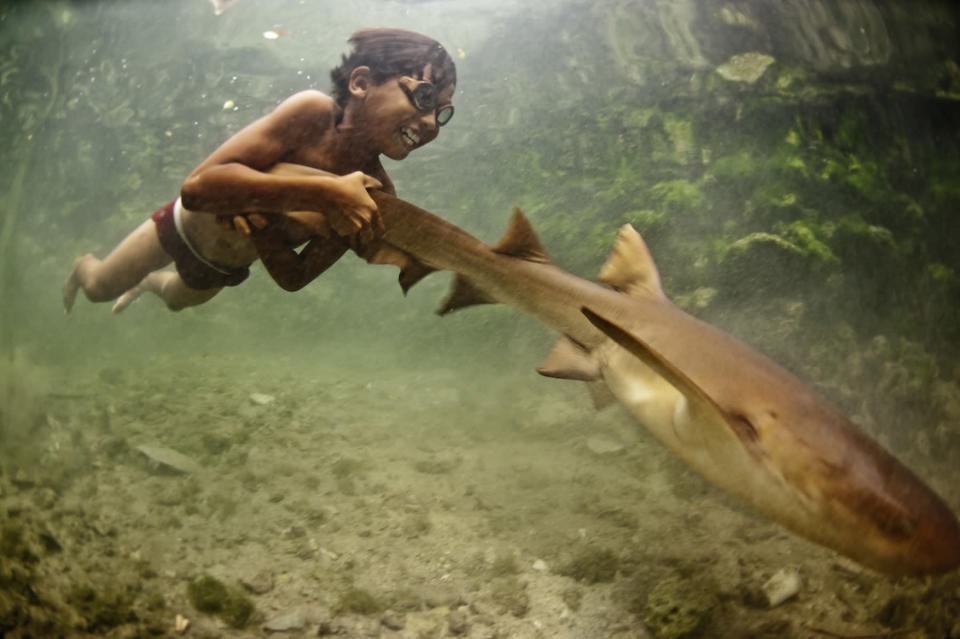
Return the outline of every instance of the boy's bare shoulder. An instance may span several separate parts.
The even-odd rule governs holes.
[[[307,107],[334,111],[336,105],[334,99],[321,91],[312,89],[298,92],[289,97],[285,102],[290,102]]]
[[[284,118],[307,118],[322,126],[330,123],[335,119],[338,107],[333,98],[317,90],[307,90],[296,93],[285,100],[276,108],[279,115]]]

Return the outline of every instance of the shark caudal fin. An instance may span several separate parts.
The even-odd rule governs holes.
[[[520,209],[515,207],[507,230],[500,240],[492,249],[495,253],[523,260],[540,263],[552,263],[529,222]],[[452,289],[436,313],[443,315],[466,307],[496,302],[460,274],[454,278]]]
[[[621,228],[609,258],[600,271],[598,280],[633,297],[652,297],[665,298],[661,285],[659,273],[647,246],[639,233],[629,224],[625,224]]]

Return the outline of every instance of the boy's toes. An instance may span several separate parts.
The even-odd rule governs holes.
[[[77,295],[79,287],[76,274],[76,270],[74,269],[65,281],[62,287],[62,301],[65,314],[69,314],[71,311]]]
[[[137,287],[122,294],[117,300],[112,308],[112,313],[119,313],[126,309],[133,301],[139,297],[142,291]]]

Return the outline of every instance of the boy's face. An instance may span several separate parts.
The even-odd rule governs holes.
[[[379,85],[370,86],[365,95],[363,107],[370,137],[381,153],[394,160],[404,159],[411,151],[424,145],[436,138],[439,128],[436,115],[451,103],[455,87],[450,85],[438,93],[436,106],[433,110],[422,111],[417,108],[407,89],[405,92],[403,83],[410,84],[411,78],[394,77]],[[414,78],[414,82],[431,81],[429,65],[424,71],[421,81]]]

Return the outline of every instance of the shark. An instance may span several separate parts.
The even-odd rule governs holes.
[[[370,190],[383,229],[379,238],[352,241],[354,252],[369,262],[400,267],[399,283],[404,292],[435,270],[452,271],[454,284],[438,311],[442,315],[474,305],[503,303],[558,331],[560,339],[537,371],[544,376],[585,382],[599,407],[617,400],[672,452],[711,482],[797,534],[891,577],[944,574],[960,566],[960,523],[945,502],[912,471],[872,439],[812,387],[749,345],[680,309],[664,294],[658,269],[642,236],[629,224],[623,226],[595,283],[561,269],[548,255],[523,212],[515,208],[507,232],[491,247],[452,223],[384,191]],[[298,165],[280,164],[271,173],[304,174],[318,171]]]
[[[678,308],[664,293],[657,267],[639,232],[624,224],[596,283],[562,270],[547,254],[523,213],[516,208],[504,237],[491,247],[444,219],[386,193],[371,190],[385,229],[380,243],[358,252],[369,262],[400,266],[399,282],[404,291],[435,269],[454,272],[453,287],[438,312],[444,314],[477,304],[502,303],[521,311],[561,334],[560,339],[538,371],[545,376],[588,382],[599,406],[613,396],[663,444],[712,483],[801,536],[887,575],[923,576],[948,572],[960,566],[960,524],[947,504],[913,472],[860,429],[812,387],[749,345]]]

